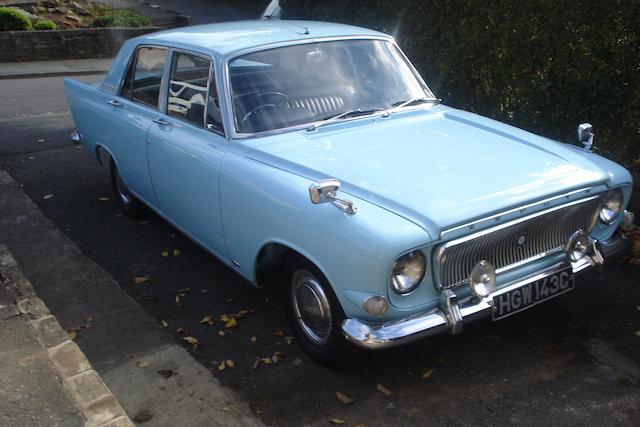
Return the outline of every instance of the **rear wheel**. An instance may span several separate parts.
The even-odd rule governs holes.
[[[148,215],[148,209],[139,199],[134,196],[124,182],[112,158],[110,163],[112,187],[118,204],[122,210],[127,216],[138,219]]]
[[[289,322],[300,345],[312,358],[325,365],[336,367],[349,364],[357,354],[356,348],[346,340],[342,331],[341,325],[345,315],[330,286],[324,277],[317,268],[307,261],[298,259],[290,264],[285,279],[285,294]]]

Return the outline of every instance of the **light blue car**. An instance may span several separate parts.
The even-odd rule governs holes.
[[[386,34],[350,26],[316,22],[268,20],[177,28],[126,41],[104,81],[90,85],[67,79],[64,85],[79,137],[97,161],[110,166],[117,199],[125,213],[137,218],[150,208],[256,286],[264,285],[264,276],[279,274],[292,327],[303,349],[323,364],[341,363],[357,348],[380,349],[400,345],[443,332],[460,333],[467,322],[483,317],[499,320],[574,289],[574,275],[623,252],[630,245],[618,227],[633,220],[625,210],[631,191],[631,176],[626,169],[590,151],[594,132],[589,124],[580,125],[576,144],[559,143],[487,118],[445,106],[436,98],[392,39]]]

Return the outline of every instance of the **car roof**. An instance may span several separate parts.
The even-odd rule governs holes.
[[[183,27],[149,34],[136,38],[138,44],[159,44],[192,50],[217,56],[227,56],[234,52],[240,51],[256,47],[292,41],[300,41],[331,37],[389,37],[388,35],[372,30],[348,25],[324,22],[284,20],[271,19],[263,20],[239,21]]]

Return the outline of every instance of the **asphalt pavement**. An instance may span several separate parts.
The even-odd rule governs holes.
[[[222,384],[241,396],[256,416],[273,425],[328,425],[331,419],[344,420],[349,425],[385,426],[390,425],[635,425],[640,417],[640,304],[637,267],[627,264],[577,277],[577,290],[498,323],[483,322],[467,327],[462,335],[438,337],[402,348],[369,354],[353,367],[330,371],[307,358],[290,335],[278,294],[254,288],[159,217],[152,217],[147,221],[134,221],[120,214],[111,195],[108,171],[93,163],[87,154],[66,139],[73,126],[63,101],[60,78],[0,81],[0,91],[13,100],[0,106],[0,168],[7,171],[42,211],[81,251],[119,284],[111,291],[124,293],[152,317],[172,343],[183,346]],[[74,311],[80,317],[111,308],[108,299],[67,299],[74,289],[50,290],[41,295],[52,311],[65,311],[70,325]],[[76,341],[99,371],[101,362],[124,357],[118,346],[101,346],[101,340],[127,332],[105,326],[99,331],[93,327],[82,331]],[[236,328],[225,328],[220,316],[243,312]],[[46,288],[46,276],[41,272],[31,279],[37,290]],[[276,356],[277,363],[255,365],[256,359]],[[354,403],[344,404],[336,396],[336,391],[353,398]],[[28,265],[31,255],[25,248],[19,253]],[[197,347],[184,340],[187,336],[197,338]],[[378,383],[390,391],[389,395],[379,391]],[[52,269],[65,268],[52,263]]]

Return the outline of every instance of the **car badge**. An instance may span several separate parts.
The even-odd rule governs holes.
[[[518,247],[521,247],[526,243],[527,239],[526,235],[524,234],[522,234],[518,237],[517,242]]]

